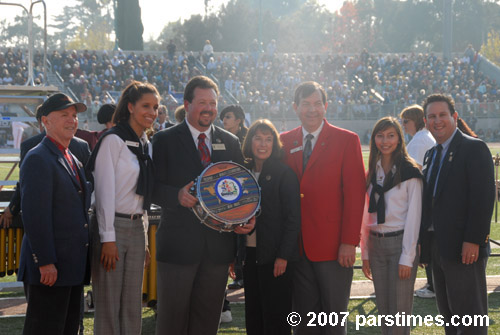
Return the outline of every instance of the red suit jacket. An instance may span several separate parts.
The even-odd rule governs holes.
[[[294,171],[300,181],[302,218],[301,225],[301,233],[303,250],[310,261],[324,261],[337,260],[340,244],[359,245],[360,233],[366,189],[365,184],[365,174],[359,138],[355,133],[330,125],[325,119],[324,124],[304,172],[302,171],[303,159],[302,142],[303,138],[302,127],[298,127],[281,135],[285,153],[285,161]]]

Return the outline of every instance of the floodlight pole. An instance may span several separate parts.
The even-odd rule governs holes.
[[[263,22],[262,13],[262,0],[260,0],[259,3],[259,51],[262,52],[263,50],[262,32],[262,26]]]
[[[44,50],[43,67],[44,79],[43,77],[44,84],[46,84],[47,76],[47,71],[46,67],[47,59],[47,14],[46,5],[43,0],[38,0],[34,2],[32,0],[29,10],[21,4],[13,3],[0,2],[0,5],[5,5],[21,7],[26,13],[28,17],[28,79],[24,86],[34,86],[33,59],[34,40],[33,35],[33,6],[37,3],[42,3],[44,7]]]
[[[114,49],[115,51],[119,49],[119,47],[117,33],[118,28],[117,27],[117,4],[118,0],[113,0],[114,18],[114,22],[115,38],[115,42]]]
[[[453,19],[452,15],[453,11],[452,8],[453,0],[444,0],[443,3],[443,58],[451,60],[452,48],[453,42],[452,44],[453,36]]]

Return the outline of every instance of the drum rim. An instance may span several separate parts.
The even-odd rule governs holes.
[[[251,171],[246,168],[242,165],[231,161],[221,161],[212,163],[207,166],[198,177],[198,181],[196,183],[196,196],[198,200],[197,205],[201,206],[203,210],[207,215],[207,217],[224,224],[235,226],[244,223],[248,222],[257,213],[260,208],[261,198],[261,190],[257,180]],[[259,197],[256,208],[252,212],[251,214],[240,220],[236,221],[232,221],[216,218],[213,215],[203,201],[201,201],[201,188],[200,190],[202,177],[208,169],[215,165],[224,164],[229,164],[227,163],[240,167],[245,170],[248,174],[256,183]]]

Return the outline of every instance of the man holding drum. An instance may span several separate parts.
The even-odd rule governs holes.
[[[327,106],[326,94],[323,88],[316,82],[304,82],[296,88],[293,106],[302,125],[281,135],[286,162],[295,172],[300,182],[301,200],[301,234],[300,243],[301,257],[295,268],[293,298],[295,311],[301,314],[302,320],[306,320],[308,312],[324,312],[328,315],[336,313],[342,321],[340,312],[346,312],[350,293],[355,257],[355,247],[359,242],[365,190],[365,175],[359,138],[355,133],[330,125],[325,118]],[[310,334],[346,334],[346,324],[339,324],[335,327],[307,327],[303,321],[297,330],[297,335]]]
[[[154,194],[154,202],[162,207],[161,221],[156,236],[158,269],[157,273],[158,293],[158,311],[156,334],[213,334],[217,333],[228,273],[229,264],[234,260],[236,243],[234,233],[215,231],[202,224],[191,209],[199,200],[189,192],[195,180],[209,164],[221,161],[231,161],[241,164],[243,159],[237,137],[212,124],[217,115],[218,87],[212,80],[204,76],[196,76],[189,81],[184,92],[185,121],[162,132],[157,133],[153,139],[153,159],[155,167],[156,187]],[[235,233],[242,234],[250,233],[256,222],[252,218],[248,225],[236,227]]]

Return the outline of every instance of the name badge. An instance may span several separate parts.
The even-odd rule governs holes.
[[[304,148],[301,146],[294,148],[290,150],[290,154],[292,154],[296,152],[300,151]]]
[[[226,150],[225,144],[223,143],[213,143],[212,146],[212,150]]]
[[[139,147],[139,142],[137,142],[126,140],[125,143],[127,146],[135,147]]]

